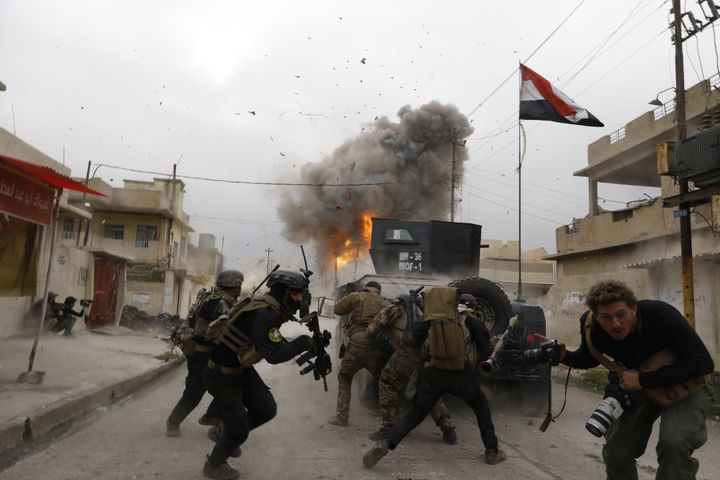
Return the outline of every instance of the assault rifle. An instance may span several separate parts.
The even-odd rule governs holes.
[[[508,336],[517,323],[517,315],[516,317],[511,318],[508,326],[504,332],[498,336],[493,351],[487,360],[481,362],[479,366],[481,371],[486,374],[490,374],[500,369],[499,358],[504,350]]]
[[[329,346],[331,335],[329,331],[325,330],[321,331],[317,311],[310,312],[310,295],[309,290],[303,294],[305,295],[299,310],[300,316],[299,323],[305,324],[311,332],[314,343],[314,351],[310,351],[306,352],[297,358],[296,363],[300,366],[306,365],[300,370],[300,374],[304,375],[312,371],[314,376],[315,380],[323,379],[324,390],[328,392],[326,377],[332,370],[332,364],[330,356],[326,351],[326,347]],[[314,273],[307,268],[307,261],[303,247],[301,247],[305,268],[300,270],[305,276],[309,284],[309,277]],[[319,309],[322,310],[322,303]]]

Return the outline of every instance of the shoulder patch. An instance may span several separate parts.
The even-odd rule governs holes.
[[[281,333],[280,333],[279,329],[275,328],[274,328],[268,331],[268,338],[271,342],[276,343],[277,343],[281,342],[283,338]]]

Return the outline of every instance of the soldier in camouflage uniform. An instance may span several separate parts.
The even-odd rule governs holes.
[[[244,277],[241,272],[234,270],[227,270],[220,273],[216,280],[216,286],[207,295],[199,295],[198,302],[191,309],[186,330],[180,337],[181,347],[186,358],[188,372],[185,382],[185,388],[180,399],[172,411],[166,422],[166,435],[170,437],[180,437],[180,424],[197,406],[206,392],[206,387],[203,380],[203,372],[207,364],[211,348],[210,344],[204,337],[208,324],[222,315],[228,313],[237,300],[240,293]],[[219,414],[214,400],[199,421],[200,425],[215,425],[219,423]]]
[[[349,339],[349,343],[343,355],[338,375],[338,387],[337,414],[329,419],[328,423],[340,426],[348,426],[349,409],[351,397],[351,386],[354,375],[360,370],[365,368],[377,379],[391,352],[385,340],[370,338],[366,331],[367,326],[377,313],[389,304],[380,294],[381,286],[376,282],[370,280],[360,292],[354,292],[344,297],[335,304],[334,311],[335,315],[349,315],[343,327]]]
[[[402,295],[390,305],[386,307],[377,314],[367,327],[367,334],[371,337],[385,337],[394,351],[381,373],[379,385],[382,426],[379,430],[368,435],[371,440],[382,440],[385,435],[395,424],[399,417],[400,403],[413,373],[420,364],[422,343],[413,338],[412,330],[415,325],[408,318],[409,309],[414,309],[417,322],[422,321],[422,305],[417,305],[409,295]],[[439,399],[432,409],[430,414],[442,431],[444,440],[451,445],[457,443],[455,427],[451,420],[449,412],[442,399]],[[417,297],[417,301],[422,302],[421,298]]]

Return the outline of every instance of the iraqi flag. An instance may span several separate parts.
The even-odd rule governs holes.
[[[605,125],[588,111],[580,106],[540,75],[524,65],[520,64],[521,77],[520,102],[519,119],[548,121],[587,126],[603,127]]]

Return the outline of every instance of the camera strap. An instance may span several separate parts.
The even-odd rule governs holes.
[[[586,344],[592,356],[601,364],[611,371],[620,372],[626,370],[620,364],[604,355],[603,353],[596,349],[592,342],[591,337],[592,329],[595,322],[594,314],[590,309],[584,323],[584,328]]]

